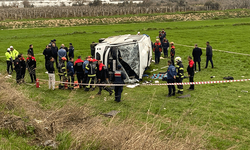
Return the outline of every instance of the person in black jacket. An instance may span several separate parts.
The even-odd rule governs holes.
[[[200,67],[201,58],[202,52],[201,48],[199,48],[197,44],[195,44],[195,48],[193,50],[192,54],[194,59],[195,65],[195,72],[197,68],[197,63],[198,61],[199,72],[201,70]]]
[[[24,78],[25,78],[26,68],[26,64],[25,60],[23,56],[23,54],[19,54],[21,55],[20,61],[21,65],[21,82],[25,83]]]
[[[102,63],[103,62],[99,60],[98,62],[97,77],[98,81],[97,79],[98,84],[104,84],[109,83],[109,75],[107,67]],[[106,87],[102,86],[99,86],[99,93],[98,91],[97,95],[101,95],[101,93],[102,89],[103,89],[109,92],[109,93],[111,96],[113,92],[112,91],[109,87],[105,86]]]
[[[51,87],[54,91],[55,87],[55,73],[54,62],[54,58],[52,57],[51,56],[49,60],[51,60],[46,64],[46,68],[48,72],[49,80],[49,89],[51,89]]]
[[[162,50],[162,46],[159,40],[160,39],[156,39],[156,42],[154,44],[153,51],[155,54],[155,64],[159,64],[160,60],[160,58]]]
[[[174,60],[175,54],[175,49],[174,42],[171,42],[170,45],[171,45],[171,49],[170,53],[172,65],[175,66]]]
[[[87,64],[85,68],[88,72],[88,76],[87,83],[88,81],[88,86],[86,86],[85,91],[89,91],[89,90],[91,86],[90,84],[96,84],[95,83],[95,82],[97,67],[95,63],[94,63],[92,58],[89,59],[89,64]],[[95,86],[93,85],[92,87],[92,91],[96,90],[95,89]]]
[[[45,67],[46,65],[50,60],[50,57],[52,57],[51,45],[49,45],[51,44],[47,45],[43,52],[43,54],[45,57]]]
[[[91,51],[91,55],[92,57],[95,56],[95,42],[92,42],[91,46],[90,44]]]
[[[114,76],[113,79],[114,77],[114,82],[112,83],[117,84],[125,84],[124,81],[126,78],[126,76],[122,70],[121,72],[121,65],[118,65],[117,69],[119,69],[114,72]],[[121,100],[121,95],[123,91],[123,86],[115,86],[115,100],[116,102],[120,102]]]
[[[194,61],[193,61],[191,56],[188,56],[189,65],[188,66],[187,70],[189,78],[189,82],[194,82]],[[194,90],[194,86],[195,85],[191,84],[189,90]]]
[[[36,72],[35,74],[36,68],[36,61],[35,57],[33,57],[31,53],[29,53],[27,58],[26,61],[26,67],[28,70],[30,75],[31,81],[32,84],[35,80],[36,82]]]
[[[55,63],[56,61],[56,68],[58,68],[58,48],[55,43],[52,43],[51,52],[52,50],[52,58],[53,56]]]
[[[177,57],[175,58],[176,64],[176,68],[177,72],[176,79],[176,83],[182,83],[182,82],[184,78],[184,67],[182,63],[181,57]],[[183,94],[183,85],[177,85],[178,90],[178,94]]]
[[[33,44],[29,45],[29,50],[28,48],[27,54],[30,54],[34,57],[33,45],[31,45]]]
[[[19,56],[15,59],[14,64],[14,68],[16,72],[16,82],[19,83],[20,83],[21,79],[22,79],[21,72],[21,62],[20,61],[21,55],[17,55]]]
[[[208,41],[206,44],[207,45],[206,50],[206,67],[205,67],[206,69],[208,65],[208,61],[210,61],[212,66],[212,68],[214,68],[212,58],[213,53],[212,52],[212,48],[209,43]]]
[[[72,44],[73,43],[69,43],[69,58],[74,58],[74,48]]]
[[[83,60],[82,61],[81,56],[78,56],[78,58],[74,63],[74,71],[77,76],[79,87],[80,89],[85,86],[81,85],[85,82],[83,82],[84,75]]]
[[[169,43],[167,39],[166,38],[165,36],[162,42],[162,45],[164,54],[164,58],[167,58],[168,56]]]

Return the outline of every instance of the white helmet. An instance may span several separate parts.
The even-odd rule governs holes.
[[[10,51],[10,48],[7,48],[7,51]]]
[[[13,46],[10,46],[10,48],[13,48]]]
[[[181,62],[181,57],[176,57],[175,60],[177,62]]]

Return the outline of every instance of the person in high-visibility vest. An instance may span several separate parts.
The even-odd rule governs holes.
[[[13,60],[11,55],[10,48],[8,48],[6,53],[5,53],[7,65],[7,72],[10,76],[13,71],[13,65],[12,64]],[[11,68],[11,73],[9,70],[10,66]]]
[[[18,57],[19,53],[16,49],[13,48],[13,46],[10,46],[11,54],[13,60],[17,59],[15,58]]]
[[[66,59],[67,61],[66,57],[62,57],[60,61],[59,60],[58,69],[58,73],[60,80],[60,82],[66,82],[67,80],[66,76],[67,78],[67,70],[65,64]],[[59,85],[59,89],[64,89],[64,83],[60,83]]]
[[[91,86],[90,84],[94,83],[95,85],[95,81],[97,69],[96,63],[93,63],[93,59],[91,57],[89,60],[89,64],[87,64],[85,68],[88,72],[88,78],[87,80],[88,86],[86,86],[85,91],[89,91],[89,90]],[[96,90],[95,89],[95,86],[92,86],[92,91]]]
[[[176,68],[177,72],[176,79],[176,83],[182,83],[182,82],[184,78],[184,67],[182,63],[181,57],[177,57],[175,58],[176,64]],[[178,90],[178,94],[183,94],[183,85],[177,85]]]

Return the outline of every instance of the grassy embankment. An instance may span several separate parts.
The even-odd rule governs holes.
[[[38,102],[44,109],[52,110],[63,107],[69,99],[81,106],[85,104],[89,105],[94,111],[92,115],[98,116],[100,112],[107,112],[111,110],[117,110],[121,111],[117,119],[131,118],[136,119],[141,123],[157,123],[158,130],[162,130],[162,135],[171,138],[171,134],[178,134],[182,138],[194,130],[205,132],[201,139],[205,141],[205,148],[210,149],[227,149],[233,147],[236,149],[249,149],[250,142],[249,139],[250,130],[248,118],[250,115],[249,106],[249,97],[248,93],[242,93],[241,90],[248,90],[250,87],[248,82],[210,85],[197,85],[195,91],[190,92],[186,90],[189,86],[184,86],[184,94],[191,94],[192,98],[181,99],[165,97],[168,91],[166,86],[143,86],[132,89],[125,88],[122,96],[123,102],[118,104],[114,102],[114,96],[110,97],[105,91],[101,96],[90,97],[96,94],[97,90],[87,93],[81,90],[74,91],[74,95],[69,91],[64,91],[60,90],[52,91],[48,90],[47,83],[42,82],[41,88],[37,89],[33,86],[25,85],[12,85],[23,92],[27,97]],[[4,55],[5,49],[12,44],[20,53],[26,53],[29,44],[33,43],[36,58],[38,63],[37,72],[38,79],[47,79],[45,72],[43,55],[36,55],[42,53],[45,46],[50,40],[56,38],[58,45],[62,43],[67,44],[71,41],[77,50],[75,56],[81,55],[86,56],[90,54],[89,45],[92,41],[96,41],[100,38],[116,35],[127,34],[135,34],[139,31],[150,35],[153,41],[160,29],[165,28],[167,33],[167,38],[177,44],[189,45],[191,46],[196,43],[201,47],[205,47],[205,42],[210,41],[212,48],[249,54],[248,50],[249,46],[249,30],[250,18],[243,18],[239,19],[231,19],[183,22],[134,23],[130,24],[106,25],[71,27],[29,29],[13,30],[0,30],[1,35],[2,55]],[[213,56],[215,68],[213,69],[209,68],[195,74],[195,81],[200,81],[221,80],[225,76],[233,76],[235,79],[250,78],[248,56],[244,56],[219,52],[215,51]],[[186,57],[191,54],[192,48],[185,47],[176,45],[176,56],[181,56],[186,69],[187,63]],[[17,137],[7,138],[2,135],[0,136],[13,144],[21,140],[28,140],[25,138]],[[165,59],[158,65],[152,64],[151,69],[156,69],[167,65],[167,60]],[[5,70],[5,59],[1,58],[1,69],[2,75]],[[203,51],[202,62],[202,68],[205,66],[205,51]],[[24,143],[19,145],[32,149]],[[210,76],[217,76],[211,80]],[[27,74],[26,81],[30,80]],[[175,125],[179,123],[178,129]]]

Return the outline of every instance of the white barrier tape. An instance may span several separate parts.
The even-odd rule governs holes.
[[[196,82],[192,82],[176,83],[170,83],[154,84],[141,84],[139,85],[146,86],[155,86],[172,85],[194,85],[211,84],[227,83],[238,82],[243,82],[250,81],[250,79],[242,79],[240,80],[233,80],[217,81],[210,81]],[[123,86],[134,85],[132,84],[95,84],[79,83],[81,84],[77,83],[65,82],[57,81],[53,81],[56,83],[72,84],[81,85],[85,85],[102,86]],[[50,81],[48,80],[40,79],[38,80],[45,81]]]
[[[228,53],[241,55],[250,56],[250,54],[239,53],[230,51],[219,50],[217,49],[213,49],[213,51],[216,51]],[[176,45],[180,45],[181,46],[194,48],[194,46],[185,45],[179,44],[174,44]],[[199,47],[202,49],[207,49],[205,48]]]

